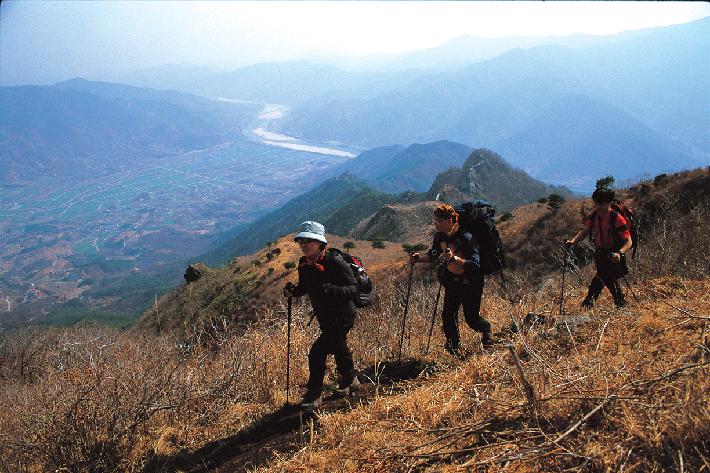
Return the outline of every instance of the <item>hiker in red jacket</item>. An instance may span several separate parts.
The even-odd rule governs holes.
[[[591,308],[605,286],[610,290],[616,306],[621,307],[625,305],[625,298],[618,280],[628,274],[628,268],[626,263],[625,254],[632,246],[632,241],[627,220],[619,213],[611,209],[611,205],[615,197],[614,191],[606,188],[597,188],[592,195],[595,210],[591,214],[581,231],[565,244],[572,246],[591,234],[596,248],[595,261],[597,273],[590,283],[588,293],[581,306],[585,308]]]

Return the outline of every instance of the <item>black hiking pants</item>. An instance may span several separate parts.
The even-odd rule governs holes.
[[[459,344],[458,315],[459,307],[463,304],[464,317],[468,326],[481,333],[490,332],[491,326],[489,322],[480,315],[480,309],[484,283],[483,275],[479,273],[469,279],[459,278],[449,278],[445,286],[445,291],[442,316],[444,333],[448,344],[453,348],[457,348]]]
[[[583,303],[586,306],[591,306],[598,299],[604,287],[607,287],[613,298],[616,306],[623,306],[625,303],[625,297],[618,280],[628,274],[628,269],[624,256],[618,264],[611,261],[611,251],[604,249],[598,249],[595,253],[595,261],[597,272],[595,276],[590,283],[587,295]]]
[[[345,324],[338,327],[329,328],[321,334],[313,344],[308,356],[309,362],[309,378],[307,386],[308,392],[312,394],[320,394],[323,389],[323,382],[325,377],[327,356],[330,354],[334,355],[337,370],[341,380],[348,382],[354,377],[354,365],[351,351],[347,345],[347,334],[353,326],[352,324]]]

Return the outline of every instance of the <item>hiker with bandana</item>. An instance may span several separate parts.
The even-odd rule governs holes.
[[[410,255],[410,263],[438,263],[437,275],[445,290],[443,312],[442,311],[443,329],[446,338],[445,349],[455,356],[462,357],[459,345],[458,314],[459,307],[463,305],[464,316],[467,324],[474,330],[482,333],[482,343],[484,347],[492,346],[491,325],[480,313],[480,309],[484,283],[484,278],[480,268],[480,260],[478,243],[472,234],[463,230],[459,225],[459,215],[451,205],[441,204],[434,210],[433,223],[437,231],[430,249],[427,254],[421,255],[415,252]]]
[[[324,226],[314,220],[301,223],[301,231],[293,238],[299,245],[303,254],[298,265],[298,283],[295,287],[289,283],[284,289],[284,297],[298,297],[308,295],[321,330],[321,334],[313,344],[308,355],[309,367],[309,378],[306,392],[300,405],[303,410],[312,411],[320,404],[326,367],[326,361],[329,354],[334,355],[339,378],[338,388],[335,394],[344,395],[351,394],[359,388],[359,382],[355,374],[352,354],[347,345],[347,335],[354,323],[356,310],[353,298],[358,292],[356,280],[348,263],[336,252],[326,251],[327,243]]]

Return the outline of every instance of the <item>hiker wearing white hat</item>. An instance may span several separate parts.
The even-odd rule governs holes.
[[[352,298],[358,293],[357,282],[349,265],[338,252],[326,251],[327,243],[324,226],[318,222],[306,221],[301,224],[301,231],[295,235],[294,240],[299,243],[303,255],[300,259],[298,267],[298,285],[287,284],[284,290],[284,297],[298,297],[308,294],[322,333],[313,344],[309,353],[309,378],[306,392],[300,405],[305,411],[311,411],[319,405],[323,387],[327,356],[333,353],[339,377],[339,394],[351,393],[357,389],[359,383],[354,372],[354,365],[351,352],[347,345],[347,335],[354,323],[356,308]]]

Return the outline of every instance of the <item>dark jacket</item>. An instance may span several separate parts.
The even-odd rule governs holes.
[[[298,285],[290,292],[297,297],[308,294],[315,314],[322,331],[326,332],[344,325],[352,325],[354,321],[356,310],[353,300],[358,291],[357,282],[347,262],[338,254],[328,252],[322,264],[326,270],[320,271],[312,266],[300,267],[298,271],[299,277]]]
[[[449,237],[445,234],[440,232],[436,232],[429,254],[432,259],[437,258],[445,248],[450,248],[452,253],[464,259],[464,272],[463,277],[470,280],[476,280],[480,278],[480,261],[479,246],[474,236],[470,233],[463,230],[463,228],[459,228],[454,234]],[[440,281],[444,285],[455,277],[459,278],[462,276],[456,276],[446,270],[446,263],[439,266],[437,273]]]

